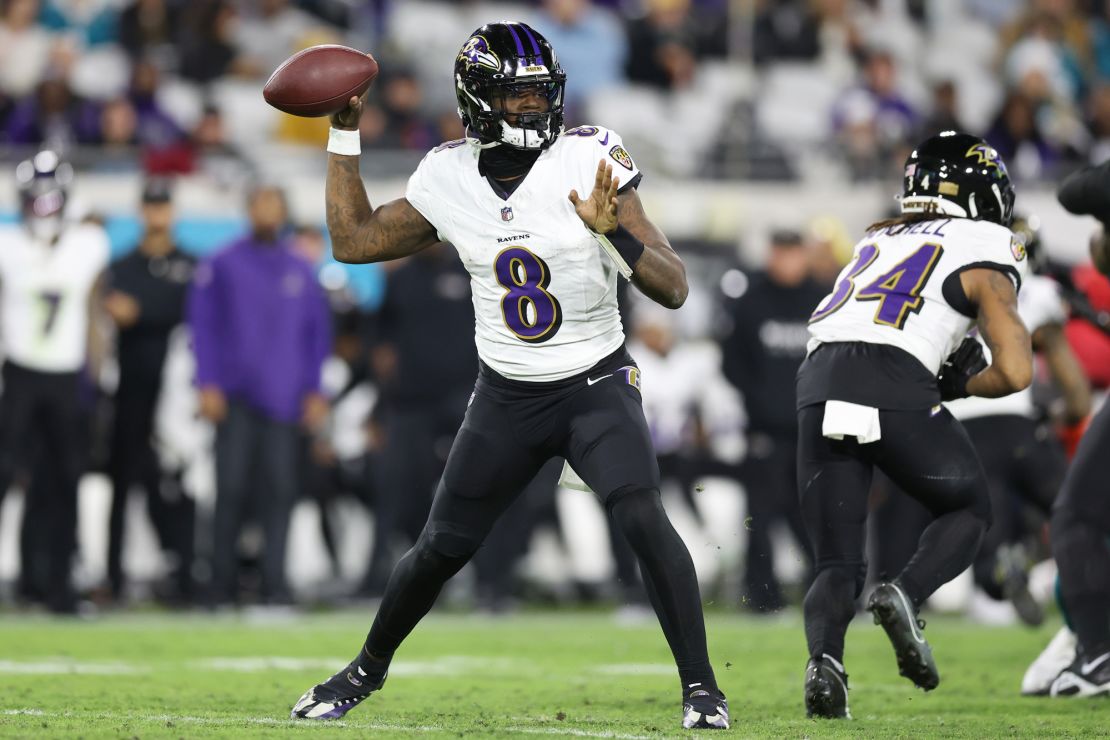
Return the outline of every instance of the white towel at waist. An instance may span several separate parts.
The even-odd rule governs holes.
[[[881,439],[879,412],[877,408],[842,401],[830,400],[825,402],[822,435],[831,439],[840,440],[846,437],[855,437],[860,444],[868,444]]]
[[[563,487],[575,490],[583,491],[589,493],[593,493],[592,489],[585,482],[570,465],[568,461],[564,461],[563,469],[558,484]]]

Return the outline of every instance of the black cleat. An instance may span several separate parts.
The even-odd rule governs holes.
[[[1110,696],[1110,651],[1099,655],[1088,657],[1080,654],[1070,666],[1062,671],[1053,682],[1049,692],[1052,697],[1079,697]]]
[[[900,674],[908,679],[927,692],[939,686],[939,676],[930,648],[921,631],[924,627],[924,622],[917,619],[916,614],[909,599],[901,588],[896,583],[882,583],[873,592],[866,607],[874,616],[875,623],[883,627],[895,651]]]
[[[687,729],[728,729],[730,725],[728,706],[725,696],[721,692],[702,689],[698,689],[686,695],[683,702],[683,713],[682,728]]]
[[[385,675],[376,684],[369,680],[364,672],[354,660],[348,666],[325,681],[308,690],[297,702],[291,711],[290,719],[311,719],[316,720],[339,719],[369,696],[372,692],[380,689],[385,681]]]
[[[1022,622],[1030,626],[1038,626],[1044,622],[1044,610],[1028,590],[1028,559],[1021,544],[1000,547],[997,554],[997,567],[995,577],[1006,600],[1010,601]]]
[[[820,658],[811,658],[807,664],[805,676],[805,704],[808,718],[841,719],[851,719],[848,704],[848,677],[842,664],[828,655],[824,655]]]

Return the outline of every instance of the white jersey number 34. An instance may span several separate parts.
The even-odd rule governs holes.
[[[919,311],[924,303],[920,293],[929,279],[943,252],[942,245],[935,243],[925,243],[892,268],[878,277],[861,289],[856,290],[855,280],[873,264],[880,253],[877,244],[867,244],[860,249],[855,266],[841,279],[825,304],[817,309],[810,318],[810,323],[820,321],[840,309],[854,294],[857,301],[878,301],[873,322],[901,330],[909,316]]]

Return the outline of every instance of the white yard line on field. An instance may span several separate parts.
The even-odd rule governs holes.
[[[224,672],[237,672],[248,673],[274,671],[295,671],[318,670],[334,673],[338,668],[343,666],[346,659],[341,657],[321,658],[305,658],[278,656],[250,656],[248,657],[213,657],[191,660],[186,663],[188,669]]]
[[[619,740],[650,740],[651,736],[600,731],[596,732],[571,728],[560,728],[556,727],[544,728],[512,727],[506,727],[506,731],[526,734],[549,735],[559,735],[579,737],[608,738]]]
[[[0,710],[0,715],[26,715],[57,719],[74,719],[85,720],[96,719],[120,722],[151,722],[161,724],[165,723],[214,727],[231,727],[244,724],[263,726],[304,728],[308,731],[320,731],[339,728],[417,733],[444,732],[443,727],[381,723],[353,723],[334,720],[310,722],[273,717],[244,717],[222,716],[207,717],[186,715],[126,713],[106,711],[92,712],[47,712],[37,709]]]
[[[149,672],[148,668],[120,662],[88,662],[59,659],[44,659],[46,660],[26,661],[0,660],[0,674],[80,674],[103,675],[126,675]]]
[[[282,727],[313,728],[327,729],[348,728],[355,730],[387,731],[411,733],[448,732],[447,728],[432,726],[408,725],[378,722],[366,723],[329,720],[316,722],[295,721],[276,717],[193,716],[189,715],[126,713],[106,711],[94,712],[46,712],[41,709],[28,709],[0,710],[0,715],[19,715],[63,719],[97,719],[127,722],[177,723],[181,724],[214,727],[231,727],[244,724],[261,726]],[[652,736],[556,727],[529,727],[511,726],[503,728],[506,732],[535,735],[548,735],[599,738],[609,738],[615,740],[649,740]]]
[[[0,660],[0,675],[59,675],[72,674],[95,675],[129,675],[149,673],[160,670],[178,670],[182,664],[174,662],[147,664],[118,661],[105,662],[77,661],[61,658],[41,658],[32,660]],[[242,673],[255,673],[279,671],[317,671],[330,674],[345,665],[347,659],[342,657],[307,658],[283,656],[244,656],[238,657],[221,656],[194,659],[184,663],[185,668],[193,670]],[[503,658],[483,658],[471,656],[445,655],[433,660],[417,660],[399,661],[391,667],[391,675],[410,676],[500,675],[528,672],[529,666],[525,661]]]
[[[498,673],[503,674],[517,670],[523,672],[529,668],[525,661],[502,658],[483,658],[471,656],[446,655],[432,660],[404,660],[390,665],[390,674],[396,676],[451,676],[471,673],[492,675]],[[295,671],[317,670],[333,673],[345,665],[346,658],[303,658],[279,656],[250,656],[246,657],[212,657],[188,661],[187,666],[192,669],[249,673],[286,670]]]

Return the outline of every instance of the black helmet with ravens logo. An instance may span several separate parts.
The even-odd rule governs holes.
[[[1015,195],[1006,167],[997,151],[981,138],[957,131],[945,131],[927,139],[916,147],[906,160],[901,208],[902,213],[935,213],[977,220],[985,220],[1009,227],[1012,221]]]
[[[472,33],[458,53],[454,67],[455,82],[459,113],[471,136],[475,136],[484,144],[502,144],[525,150],[545,149],[555,141],[563,127],[565,76],[551,45],[539,32],[524,23],[504,21],[485,25]],[[546,110],[511,112],[505,110],[505,99],[532,93],[546,103]]]

